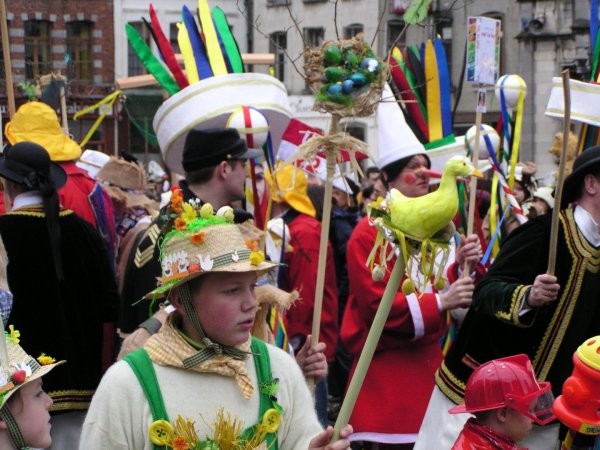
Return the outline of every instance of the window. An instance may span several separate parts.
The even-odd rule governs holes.
[[[128,44],[128,76],[134,76],[146,74],[147,72],[140,59],[135,52],[130,44]],[[150,46],[150,35],[148,29],[143,22],[128,22],[138,33],[141,36],[148,46]]]
[[[358,23],[354,23],[344,27],[343,34],[344,39],[350,39],[357,35],[359,33],[363,32],[364,28],[363,24]]]
[[[394,42],[396,46],[401,48],[405,47],[406,43],[405,34],[401,34],[403,35],[398,39],[398,38],[405,27],[405,23],[403,20],[399,20],[395,19],[388,22],[387,45],[386,49],[391,49]]]
[[[287,31],[279,31],[271,34],[269,42],[269,51],[275,55],[274,70],[274,76],[282,82],[284,82],[285,76],[285,60],[286,56],[285,51],[287,48]]]
[[[66,24],[67,31],[67,75],[68,79],[75,80],[93,80],[93,74],[92,37],[93,23],[89,21],[73,21]]]
[[[366,125],[360,122],[350,122],[342,126],[344,127],[346,133],[355,138],[364,142],[366,142]]]
[[[169,38],[171,46],[175,54],[176,54],[180,53],[180,49],[178,41],[178,30],[177,23],[171,23],[169,29]]]
[[[29,20],[24,22],[25,63],[26,75],[27,79],[31,80],[41,75],[51,72],[51,52],[50,29],[50,22],[41,20]]]
[[[289,0],[267,0],[267,6],[276,6],[285,5],[289,4]]]
[[[320,47],[324,39],[324,28],[320,27],[314,28],[303,28],[304,40],[306,45],[311,48]]]

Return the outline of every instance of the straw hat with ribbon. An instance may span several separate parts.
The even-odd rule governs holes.
[[[19,344],[20,333],[10,325],[10,332],[4,332],[4,339],[0,339],[0,419],[6,423],[8,435],[17,448],[28,448],[18,425],[9,408],[5,407],[7,402],[22,386],[43,376],[49,372],[55,367],[67,361],[57,361],[50,356],[42,354],[36,358],[29,355]]]
[[[52,108],[45,104],[40,102],[29,102],[22,105],[17,111],[10,122],[5,126],[5,134],[11,145],[25,141],[30,141],[38,144],[45,148],[49,154],[52,161],[70,161],[78,159],[82,153],[81,147],[67,135],[63,131],[60,125],[57,114]]]

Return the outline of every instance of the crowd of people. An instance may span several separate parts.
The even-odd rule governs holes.
[[[539,186],[534,164],[519,164],[513,189],[526,222],[516,220],[509,210],[492,212],[503,219],[500,228],[490,227],[490,196],[484,181],[480,186],[477,232],[466,236],[460,222],[449,240],[450,258],[435,256],[444,269],[445,286],[428,284],[423,293],[398,290],[349,421],[337,434],[332,428],[398,255],[375,254],[375,265],[384,269],[382,277],[374,277],[366,262],[372,255],[377,233],[369,216],[370,204],[385,199],[393,188],[407,197],[423,197],[433,189],[428,152],[407,127],[406,138],[380,142],[377,161],[358,180],[353,176],[336,177],[333,187],[319,342],[311,342],[326,182],[291,165],[260,168],[261,194],[267,192],[269,218],[262,230],[244,208],[250,159],[259,164],[262,152],[251,149],[235,128],[193,129],[187,133],[182,155],[183,177],[163,204],[148,191],[143,166],[130,156],[89,158],[80,165],[81,148],[63,132],[54,110],[40,102],[23,104],[6,128],[7,145],[0,160],[5,212],[0,217],[0,273],[7,281],[0,284],[0,307],[6,342],[0,342],[0,444],[5,448],[103,449],[200,448],[304,448],[425,449],[516,448],[525,444],[532,449],[552,449],[567,433],[552,413],[551,403],[572,371],[572,356],[579,344],[600,332],[599,280],[596,269],[600,263],[600,147],[587,148],[576,160],[564,183],[555,273],[547,274],[554,186]],[[485,248],[498,238],[500,253],[485,261]],[[426,275],[417,263],[406,276],[419,280]],[[227,436],[241,446],[225,447]]]

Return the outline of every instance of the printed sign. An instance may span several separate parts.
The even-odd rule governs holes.
[[[500,41],[501,33],[501,21],[485,17],[468,17],[467,48],[466,59],[466,80],[470,82],[490,85],[494,85],[499,76]]]

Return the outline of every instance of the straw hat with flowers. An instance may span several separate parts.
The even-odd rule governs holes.
[[[145,297],[155,299],[168,295],[170,290],[199,276],[211,272],[264,272],[276,265],[265,260],[265,254],[259,250],[257,242],[245,240],[238,226],[233,223],[233,209],[228,206],[222,207],[215,213],[210,203],[200,206],[199,202],[184,203],[182,191],[176,190],[172,195],[168,213],[170,217],[169,225],[170,229],[165,235],[161,245],[160,256],[162,275],[158,281],[158,286]]]

